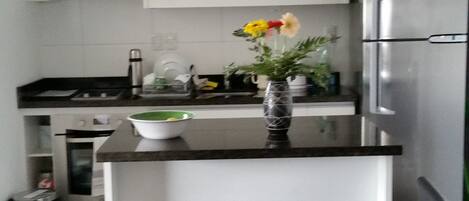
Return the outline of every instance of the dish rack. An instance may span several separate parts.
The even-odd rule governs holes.
[[[168,83],[170,84],[163,83],[159,84],[143,85],[142,90],[142,94],[139,94],[143,97],[153,98],[166,97],[186,97],[191,95],[192,90],[192,86],[191,82],[186,82],[188,83]]]

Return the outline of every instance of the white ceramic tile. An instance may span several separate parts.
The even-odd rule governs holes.
[[[252,44],[242,41],[235,41],[233,42],[224,42],[223,45],[223,61],[226,65],[231,63],[235,63],[237,65],[247,65],[252,63],[256,60],[254,58],[257,54],[253,52],[248,49],[251,45]]]
[[[279,19],[284,12],[291,12],[299,18],[302,27],[298,35],[293,39],[288,41],[288,45],[292,46],[298,41],[304,39],[309,36],[317,36],[325,34],[325,28],[332,26],[337,26],[338,33],[341,37],[331,52],[331,61],[333,70],[343,73],[342,79],[345,84],[349,83],[350,79],[347,75],[351,74],[350,69],[349,25],[350,24],[349,9],[349,5],[316,5],[312,6],[296,6],[274,7],[231,8],[223,8],[223,40],[228,41],[224,47],[224,63],[232,61],[242,65],[251,63],[255,54],[247,50],[250,44],[232,36],[231,32],[238,27],[251,20],[260,18],[269,19]]]
[[[231,35],[234,30],[243,26],[243,25],[251,20],[258,19],[264,19],[268,20],[275,19],[280,19],[282,15],[287,12],[291,12],[299,18],[302,28],[297,37],[300,38],[313,35],[318,35],[323,34],[323,30],[328,26],[335,25],[341,27],[348,23],[349,18],[348,13],[348,5],[315,5],[311,6],[293,6],[271,7],[259,7],[237,8],[223,8],[223,20],[222,24],[223,40],[226,41],[241,40]]]
[[[55,46],[43,47],[41,54],[43,75],[48,77],[71,76],[126,76],[128,65],[128,51],[132,48],[141,48],[144,56],[144,74],[152,72],[154,61],[161,52],[151,51],[151,37],[153,33],[177,33],[179,42],[177,52],[187,57],[197,68],[200,74],[223,73],[223,66],[234,62],[240,65],[248,64],[253,62],[255,54],[247,50],[250,44],[232,36],[231,32],[250,20],[259,18],[272,19],[280,18],[284,12],[293,12],[301,20],[302,28],[299,35],[292,42],[310,36],[323,34],[325,28],[329,26],[337,26],[339,33],[342,37],[334,50],[332,62],[335,69],[345,73],[349,67],[349,6],[343,5],[299,6],[273,7],[222,8],[162,9],[143,9],[141,0],[61,0],[42,4],[44,13],[42,30],[44,43],[52,45],[69,44],[85,44],[84,48],[73,46]],[[80,8],[82,17],[80,21]]]
[[[82,46],[46,46],[40,48],[41,62],[41,73],[43,77],[78,77],[83,76],[83,51]]]
[[[49,45],[79,44],[81,44],[82,40],[81,22],[80,9],[80,0],[61,0],[59,1],[51,1],[47,3],[40,4],[42,10],[41,27],[41,34],[42,44]]]
[[[236,7],[232,8],[222,8],[222,37],[223,41],[239,41],[243,40],[232,35],[233,31],[242,27],[248,22],[252,20],[259,19],[263,19],[267,20],[280,18],[282,12],[281,7]]]
[[[84,44],[112,44],[135,43],[147,43],[151,41],[151,30],[152,22],[150,9],[143,9],[143,1],[137,0],[82,0],[82,8],[84,40]]]
[[[314,6],[296,6],[288,7],[288,11],[294,13],[299,19],[302,25],[302,27],[297,37],[298,38],[304,38],[310,36],[314,36],[321,35],[325,34],[325,28],[332,26],[337,26],[339,31],[343,33],[347,30],[346,34],[348,35],[348,28],[350,18],[349,13],[349,7],[345,5],[319,5]]]
[[[179,49],[175,51],[171,51],[179,54],[187,59],[189,63],[193,63],[199,74],[218,74],[223,72],[223,66],[228,64],[223,62],[223,43],[219,42],[199,42],[197,43],[182,43],[179,45]],[[166,52],[157,52],[156,54],[158,59],[158,55],[164,54]]]
[[[85,68],[84,72],[85,76],[90,77],[95,77],[102,76],[106,77],[111,76],[126,76],[128,72],[128,61],[129,53],[130,49],[137,48],[141,49],[142,51],[144,63],[143,70],[145,74],[150,73],[154,62],[154,57],[150,49],[150,45],[132,44],[124,45],[89,45],[84,47],[84,64]]]
[[[221,8],[195,8],[191,9],[152,9],[153,19],[153,33],[177,33],[179,41],[184,42],[218,41],[221,41]]]

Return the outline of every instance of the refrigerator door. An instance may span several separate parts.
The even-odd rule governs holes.
[[[426,178],[422,177],[420,177],[417,179],[419,186],[419,201],[446,201],[441,195]]]
[[[410,39],[427,38],[435,34],[467,33],[467,20],[468,4],[467,0],[363,0],[364,39],[370,40],[387,39]]]
[[[428,179],[442,195],[447,201],[458,200],[462,200],[463,178],[463,172],[464,126],[465,97],[466,81],[466,44],[440,44],[438,45],[432,45],[425,58],[424,64],[425,68],[419,76],[419,88],[418,121],[420,138],[419,141],[421,149],[420,157],[419,170],[420,175]]]
[[[395,158],[394,176],[394,200],[405,201],[414,201],[419,199],[417,178],[422,177],[428,179],[441,194],[448,200],[462,200],[464,114],[466,63],[466,43],[437,44],[426,41],[406,41],[404,42],[370,42],[364,43],[364,82],[363,114],[381,128],[391,135],[392,143],[402,144],[404,148],[403,155]]]

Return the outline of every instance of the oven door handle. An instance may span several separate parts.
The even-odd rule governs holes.
[[[102,139],[106,140],[109,137],[94,137],[92,138],[67,138],[66,141],[68,143],[94,143],[99,140]]]
[[[67,129],[66,132],[67,133],[55,134],[55,136],[59,137],[61,136],[69,138],[89,138],[106,137],[110,136],[114,131],[115,130],[75,130]]]
[[[68,143],[93,143],[95,139],[93,138],[67,138],[66,141]]]

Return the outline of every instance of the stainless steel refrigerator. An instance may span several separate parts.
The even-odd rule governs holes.
[[[468,15],[468,0],[362,0],[363,38],[363,100],[362,108],[364,116],[371,120],[378,127],[383,129],[391,141],[403,145],[403,155],[394,159],[394,183],[393,200],[400,201],[463,201],[463,180],[464,154],[466,83]]]

